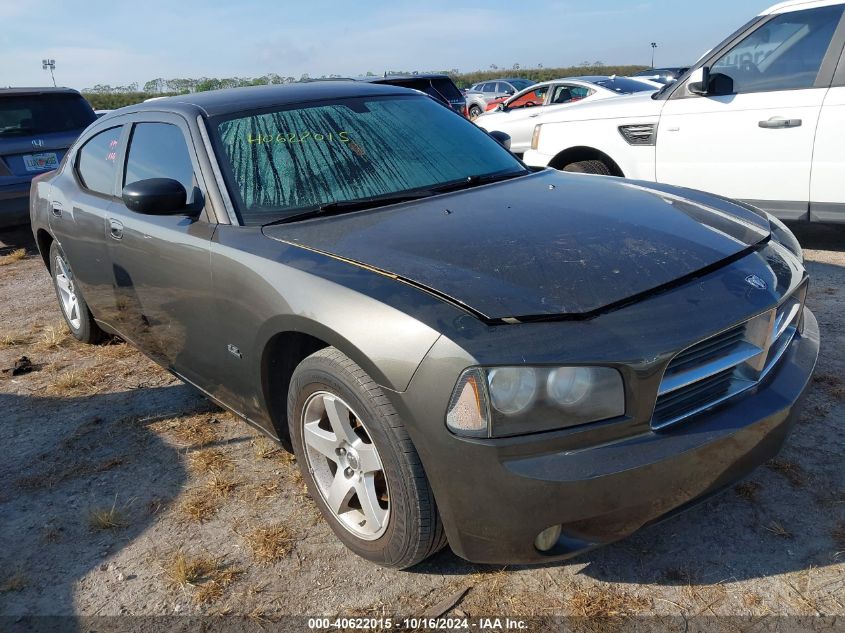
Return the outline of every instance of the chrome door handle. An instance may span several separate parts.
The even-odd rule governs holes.
[[[782,129],[799,127],[803,124],[801,119],[787,119],[779,117],[774,117],[763,121],[759,121],[759,127],[766,129]]]
[[[122,239],[124,226],[120,221],[113,219],[109,219],[109,233],[111,237],[117,240]]]

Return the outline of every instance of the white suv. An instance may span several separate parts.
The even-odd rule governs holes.
[[[549,166],[568,171],[620,176],[697,188],[748,202],[783,219],[845,222],[845,31],[845,0],[794,0],[769,8],[709,52],[675,83],[650,96],[630,96],[604,101],[574,105],[564,111],[540,117],[524,161],[531,166]]]

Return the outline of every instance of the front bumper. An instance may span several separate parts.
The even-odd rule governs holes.
[[[495,440],[479,440],[451,437],[451,444],[442,442],[435,453],[425,449],[423,456],[435,492],[452,549],[463,558],[477,563],[516,564],[560,560],[627,536],[642,527],[684,509],[740,479],[778,453],[794,421],[799,403],[809,381],[819,353],[818,323],[812,313],[805,308],[803,332],[793,340],[776,367],[758,386],[670,428],[575,450],[558,450],[550,434]],[[549,552],[539,552],[533,543],[540,531],[561,523],[563,535]]]
[[[0,185],[0,228],[16,226],[29,223],[29,196],[31,184],[28,180],[23,182],[6,185]]]

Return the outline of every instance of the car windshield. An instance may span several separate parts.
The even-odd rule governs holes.
[[[212,120],[219,157],[243,225],[260,225],[283,220],[325,206],[384,198],[398,199],[399,194],[430,190],[456,183],[474,183],[528,173],[519,161],[487,134],[460,116],[427,97],[416,95],[394,95],[386,97],[363,97],[294,105],[256,112],[237,113]]]
[[[72,94],[37,94],[31,95],[0,96],[0,137],[39,135],[77,130],[82,130],[96,119],[94,112],[81,96]]]
[[[615,78],[602,79],[591,82],[619,94],[632,94],[637,92],[654,91],[655,87],[641,81],[631,79],[622,77],[613,77]]]
[[[535,83],[531,81],[522,79],[517,79],[508,81],[518,90],[523,90],[531,86]]]

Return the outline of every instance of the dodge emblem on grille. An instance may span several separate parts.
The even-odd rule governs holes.
[[[749,285],[755,288],[760,290],[764,290],[768,288],[767,283],[757,275],[752,274],[746,277],[745,280]]]

